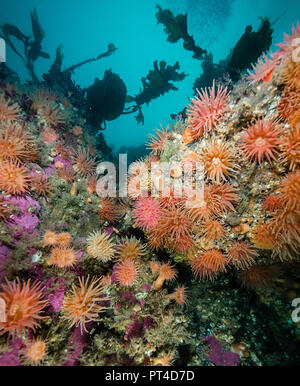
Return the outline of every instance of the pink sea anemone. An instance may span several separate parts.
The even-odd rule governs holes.
[[[256,65],[255,66],[252,64],[253,73],[248,70],[249,75],[248,80],[252,82],[256,82],[257,81],[261,82],[263,81],[267,82],[271,81],[274,70],[276,66],[279,62],[279,58],[272,58],[270,59],[265,53],[258,61]]]
[[[140,197],[137,202],[133,210],[133,218],[136,225],[137,226],[145,230],[149,230],[154,228],[159,220],[160,212],[160,207],[158,202],[154,197],[149,196],[147,197]]]
[[[201,89],[201,91],[197,90],[198,94],[194,99],[191,99],[192,104],[188,108],[188,115],[189,127],[195,136],[194,140],[198,138],[211,131],[213,127],[219,120],[222,115],[226,110],[228,106],[228,99],[229,93],[226,87],[218,86],[217,91],[216,90],[215,83],[214,81],[212,87],[210,88]]]
[[[250,159],[250,161],[258,162],[260,164],[266,159],[270,162],[273,160],[275,160],[279,153],[278,149],[281,142],[280,135],[284,129],[276,120],[268,119],[263,118],[257,120],[254,124],[249,126],[248,130],[242,135],[242,143],[241,148],[244,152],[245,156]]]

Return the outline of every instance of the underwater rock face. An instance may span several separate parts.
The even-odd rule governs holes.
[[[154,130],[144,147],[132,149],[134,160],[123,174],[126,193],[100,197],[102,178],[111,177],[103,163],[110,155],[103,136],[92,136],[88,124],[100,125],[119,116],[123,112],[127,91],[124,82],[110,70],[86,90],[89,112],[76,108],[66,95],[44,83],[25,85],[11,83],[10,71],[3,71],[0,86],[0,366],[118,366],[122,365],[147,366],[251,366],[296,365],[300,363],[298,318],[293,318],[300,293],[299,277],[300,225],[300,67],[293,55],[293,40],[300,38],[299,23],[267,61],[263,58],[236,82],[226,76],[212,82],[212,87],[201,89],[179,113],[172,115],[172,125]],[[169,67],[165,61],[154,61],[154,67],[143,80],[143,88],[135,98],[146,104],[169,90],[177,89],[170,81],[184,80],[186,73],[179,73],[179,63]],[[186,30],[186,16],[180,25]]]
[[[120,116],[124,109],[127,90],[126,85],[118,75],[113,73],[111,70],[106,70],[102,81],[96,78],[93,85],[88,88],[86,92],[87,94],[87,107],[89,111],[90,121],[101,126],[105,121],[110,121],[115,119]]]

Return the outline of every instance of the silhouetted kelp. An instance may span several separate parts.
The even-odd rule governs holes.
[[[167,40],[172,43],[174,43],[181,39],[184,41],[183,45],[185,50],[193,51],[193,58],[201,60],[207,51],[196,45],[193,36],[189,35],[187,31],[187,14],[181,14],[174,16],[172,12],[167,9],[163,9],[158,4],[157,6],[158,10],[156,14],[157,21],[165,26],[164,30],[168,36]]]
[[[144,117],[141,110],[141,106],[146,103],[148,105],[151,100],[155,99],[171,90],[177,91],[178,89],[171,81],[182,81],[187,75],[183,72],[179,73],[180,66],[177,61],[173,66],[169,65],[164,61],[159,61],[161,62],[154,61],[153,65],[154,69],[149,71],[146,77],[141,78],[143,88],[139,94],[134,97],[128,96],[126,102],[129,103],[135,103],[135,105],[126,109],[125,110],[124,114],[127,114],[139,111],[138,115],[135,117],[138,123],[144,124]]]
[[[213,79],[221,78],[224,73],[228,72],[231,78],[235,81],[239,79],[241,72],[249,68],[252,63],[255,63],[264,52],[268,51],[272,43],[272,37],[273,31],[269,18],[261,18],[261,24],[257,31],[253,31],[253,27],[251,25],[247,26],[244,33],[229,54],[225,60],[222,60],[218,63],[213,63],[213,57],[212,53],[205,55],[202,64],[203,73],[194,81],[194,92],[198,89],[211,86]]]
[[[29,36],[24,35],[19,28],[11,24],[4,24],[1,26],[2,34],[1,36],[13,50],[24,62],[26,66],[32,77],[33,81],[38,83],[38,79],[34,72],[33,63],[40,57],[48,59],[50,58],[49,54],[42,51],[42,42],[45,36],[45,32],[40,23],[38,17],[36,9],[31,12],[31,20],[33,36],[33,39]],[[24,54],[22,55],[16,48],[10,38],[11,36],[14,37],[23,43],[24,47]]]
[[[105,128],[105,121],[110,121],[119,117],[123,111],[125,104],[127,89],[126,85],[118,75],[113,73],[111,70],[106,70],[102,81],[96,78],[93,85],[86,89],[88,116],[91,123],[96,125],[100,125],[104,124],[104,130]]]

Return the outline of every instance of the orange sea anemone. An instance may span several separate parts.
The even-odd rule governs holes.
[[[151,270],[151,271],[153,275],[157,273],[159,273],[160,267],[161,266],[160,263],[159,263],[155,261],[150,261],[149,263]]]
[[[7,193],[16,195],[17,194],[23,194],[27,192],[29,188],[28,184],[30,179],[29,180],[28,171],[25,166],[20,164],[20,162],[15,160],[16,161],[6,161],[0,162],[0,188]]]
[[[83,133],[83,131],[81,127],[79,126],[74,126],[72,129],[72,131],[73,135],[77,136],[81,136]]]
[[[256,226],[253,230],[253,239],[252,241],[255,247],[259,249],[272,249],[276,247],[279,241],[278,237],[274,235],[271,224],[269,223],[263,223],[265,224],[260,224]]]
[[[4,96],[1,96],[0,99],[0,121],[8,121],[10,122],[15,121],[18,119],[20,112],[20,110],[17,104],[16,103],[12,104],[10,104],[10,102],[5,100]]]
[[[286,135],[281,138],[281,147],[283,162],[288,164],[289,166],[289,170],[294,171],[298,168],[300,167],[300,124],[298,124],[294,129],[290,129],[292,130]],[[299,102],[299,106],[300,108],[300,104]],[[300,118],[300,113],[299,116]]]
[[[155,134],[150,135],[150,141],[146,143],[146,147],[151,150],[153,154],[160,154],[164,149],[166,143],[170,135],[169,128],[170,127],[164,128],[161,125],[161,129],[159,129],[155,130]]]
[[[53,246],[57,244],[57,234],[51,231],[47,231],[44,235],[43,240],[45,246]]]
[[[217,249],[211,249],[202,253],[199,257],[195,257],[192,261],[192,269],[195,275],[199,275],[200,279],[208,279],[213,280],[215,275],[221,272],[226,271],[226,266],[228,262],[225,254],[223,254],[221,250]]]
[[[200,221],[207,220],[215,215],[222,215],[221,209],[220,198],[217,193],[216,195],[214,192],[211,185],[204,185],[203,190],[195,189],[194,192],[189,192],[185,205],[192,220],[195,221]]]
[[[169,353],[161,357],[153,358],[152,360],[153,366],[172,366],[172,365],[174,361],[174,355],[173,353]]]
[[[282,72],[282,77],[284,82],[289,86],[296,89],[296,90],[300,91],[300,63],[296,61],[294,61],[292,57],[287,57],[285,60]]]
[[[77,258],[76,254],[73,248],[66,247],[62,247],[58,246],[59,247],[54,247],[51,252],[51,254],[46,263],[48,265],[54,265],[60,268],[63,268],[72,266],[76,262]]]
[[[222,239],[225,235],[225,230],[223,226],[220,221],[214,220],[207,220],[204,225],[204,236],[206,240],[211,241],[217,241]]]
[[[93,257],[98,259],[103,262],[107,262],[108,261],[112,258],[115,253],[114,245],[108,234],[104,232],[99,231],[95,231],[95,232],[90,234],[87,239],[87,252]]]
[[[258,256],[258,254],[253,247],[249,243],[243,242],[234,242],[230,247],[228,251],[229,261],[231,263],[236,267],[240,269],[246,269],[248,268],[255,263],[254,257]]]
[[[214,197],[216,203],[215,205],[216,207],[214,211],[216,213],[223,213],[229,211],[227,210],[234,211],[235,211],[234,204],[238,203],[239,197],[237,193],[237,188],[232,185],[231,184],[226,182],[226,183],[217,184],[213,184],[207,188],[211,191],[210,192],[209,196],[212,201],[212,197]]]
[[[97,183],[97,174],[94,174],[90,176],[87,181],[87,189],[88,193],[92,194],[96,193]]]
[[[139,265],[132,259],[124,259],[119,262],[115,265],[116,279],[118,283],[124,286],[129,286],[133,285],[138,278]]]
[[[75,163],[75,168],[77,172],[81,175],[86,176],[90,176],[94,174],[96,170],[96,162],[94,157],[91,157],[88,151],[82,148],[79,148],[75,155],[74,161]]]
[[[188,118],[189,128],[194,132],[196,136],[194,139],[201,137],[205,134],[211,131],[213,127],[219,120],[228,107],[228,102],[227,104],[229,93],[226,87],[218,86],[217,90],[216,92],[215,82],[214,80],[211,88],[200,89],[201,91],[197,90],[198,96],[191,100],[192,104],[188,108]]]
[[[279,115],[287,120],[291,125],[295,127],[300,124],[300,94],[299,90],[296,89],[291,87],[285,87],[278,105],[278,111]]]
[[[52,190],[52,186],[50,181],[49,181],[48,177],[45,173],[41,172],[42,173],[35,173],[31,175],[31,187],[33,191],[42,196],[46,196],[50,194]]]
[[[53,142],[55,142],[57,141],[59,137],[55,130],[51,128],[47,127],[41,132],[44,144],[47,145]]]
[[[64,319],[68,321],[71,327],[75,325],[80,325],[81,329],[85,329],[86,323],[99,320],[98,314],[107,308],[98,303],[105,300],[103,296],[104,292],[104,287],[101,282],[101,278],[89,280],[89,275],[86,279],[79,277],[79,286],[72,285],[72,291],[64,297],[62,310]]]
[[[25,357],[26,363],[36,365],[42,361],[46,355],[47,348],[44,340],[40,338],[38,338],[30,343],[26,348],[24,353]]]
[[[145,252],[145,246],[138,240],[133,236],[129,238],[127,237],[123,240],[121,242],[117,249],[117,255],[121,260],[128,259],[137,259],[141,257]]]
[[[66,166],[64,164],[62,168],[58,168],[58,176],[65,181],[70,183],[74,182],[77,178],[77,176],[75,170],[70,166]]]
[[[111,198],[100,198],[100,204],[99,217],[103,220],[105,220],[111,223],[115,223],[117,219],[117,214],[115,201]]]
[[[66,121],[66,117],[64,113],[60,108],[59,105],[54,102],[50,101],[46,101],[39,107],[38,112],[44,121],[46,122],[47,126],[52,127],[58,127],[58,128],[64,125]]]
[[[270,226],[272,234],[283,243],[287,243],[296,247],[300,247],[300,211],[299,206],[296,210],[290,208],[287,206],[279,210],[275,213],[270,221]]]
[[[188,127],[183,133],[182,138],[182,142],[186,145],[190,144],[198,138],[198,134],[196,130],[195,132],[192,128]]]
[[[276,120],[261,118],[257,120],[254,124],[249,126],[246,132],[242,134],[242,141],[241,148],[243,151],[245,156],[253,162],[258,162],[260,164],[267,159],[270,162],[278,157],[279,153],[279,146],[281,142],[280,135],[284,129]]]
[[[204,165],[205,171],[209,179],[217,183],[224,181],[229,177],[233,175],[233,173],[238,167],[234,157],[234,151],[230,147],[228,143],[223,142],[215,140],[212,140],[207,147],[203,149],[202,154]]]
[[[38,156],[38,151],[34,141],[28,134],[24,128],[15,123],[9,123],[4,126],[0,132],[0,159],[4,160],[8,159],[11,160],[28,160],[33,161],[37,160]]]
[[[192,244],[191,233],[192,221],[189,215],[188,211],[183,208],[173,206],[166,209],[162,209],[159,219],[155,228],[151,230],[151,234],[156,238],[161,239],[166,239],[171,246],[176,250],[180,252],[184,252],[188,250]]]
[[[17,335],[21,335],[26,329],[32,329],[34,332],[37,327],[40,327],[39,320],[43,320],[45,317],[40,315],[44,308],[48,302],[43,299],[43,292],[41,287],[41,283],[36,282],[31,286],[30,279],[26,282],[21,282],[19,278],[10,283],[6,278],[6,284],[0,284],[0,297],[5,301],[6,307],[6,319],[4,322],[0,322],[0,333],[1,335],[7,332],[13,337]]]
[[[161,357],[153,358],[152,360],[153,366],[171,366],[173,364],[174,360],[174,355],[173,353],[169,353]]]
[[[187,299],[186,292],[186,288],[183,286],[178,286],[174,292],[168,295],[169,298],[175,300],[177,304],[181,305],[182,306],[186,303]]]
[[[154,282],[152,286],[154,290],[155,289],[157,291],[161,289],[166,279],[167,280],[173,280],[175,279],[177,275],[177,271],[174,266],[172,266],[170,261],[166,262],[168,263],[161,264],[159,271],[159,275],[157,279]]]
[[[292,210],[296,210],[297,208],[300,213],[300,171],[298,170],[295,172],[291,172],[285,175],[281,182],[280,190],[281,194],[282,200],[286,207]]]
[[[72,238],[71,237],[70,233],[67,232],[63,232],[58,234],[57,235],[56,243],[61,246],[66,246],[70,244]]]

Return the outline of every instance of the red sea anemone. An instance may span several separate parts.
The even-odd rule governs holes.
[[[161,210],[159,204],[155,198],[150,196],[146,197],[140,197],[137,202],[133,210],[133,217],[135,225],[145,230],[149,230],[154,228],[158,221],[160,214]]]
[[[282,200],[280,196],[276,194],[271,194],[265,198],[262,203],[263,209],[271,213],[275,212],[276,210],[281,208],[282,206]]]
[[[273,160],[277,160],[275,156],[279,154],[278,150],[281,142],[280,137],[279,137],[283,130],[282,125],[278,124],[278,121],[274,120],[268,120],[263,118],[257,120],[254,125],[249,126],[247,131],[242,135],[242,143],[241,148],[244,152],[245,156],[250,159],[250,161],[258,162],[260,164],[266,159],[270,162]]]
[[[201,137],[205,134],[211,131],[213,127],[219,120],[222,115],[226,110],[228,106],[228,99],[229,93],[226,87],[218,86],[217,91],[215,89],[215,83],[214,81],[212,87],[210,88],[201,89],[201,91],[197,90],[198,96],[191,100],[192,104],[188,108],[188,115],[189,129],[191,129],[194,135],[194,139]]]
[[[6,307],[6,322],[0,322],[0,333],[1,335],[8,332],[10,336],[20,335],[24,331],[27,329],[31,329],[35,331],[35,327],[40,327],[38,320],[45,319],[40,314],[48,302],[42,299],[43,295],[40,283],[30,284],[30,280],[21,283],[18,277],[16,281],[10,282],[6,279],[6,284],[0,284],[0,297],[5,301]]]

